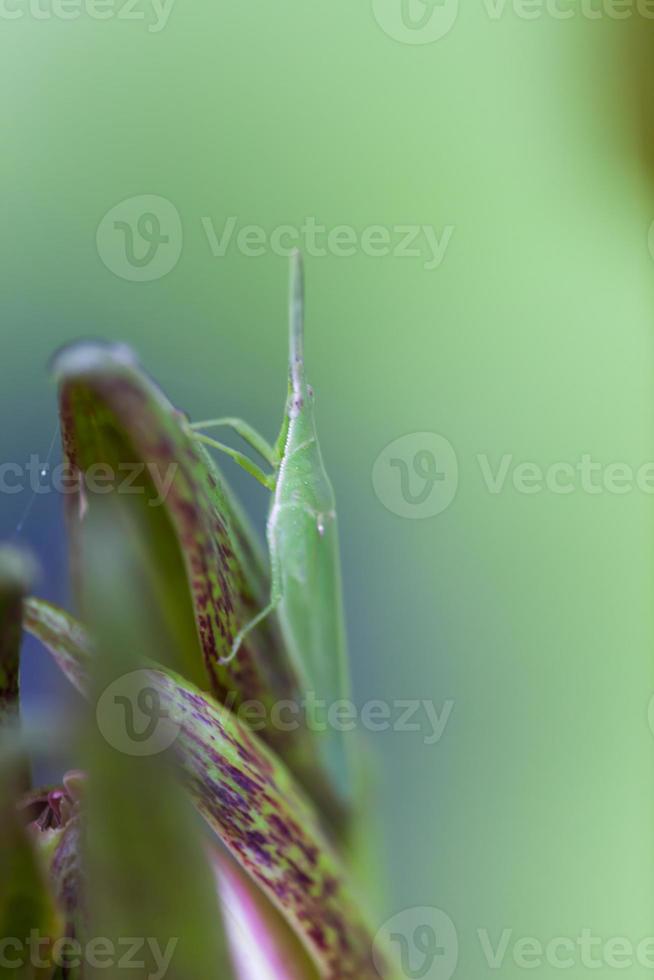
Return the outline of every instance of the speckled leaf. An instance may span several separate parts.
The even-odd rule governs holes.
[[[283,764],[219,702],[168,671],[147,667],[148,680],[158,692],[160,709],[176,732],[174,748],[193,802],[236,860],[271,901],[279,909],[303,943],[320,975],[334,979],[378,977],[371,960],[372,936],[338,857],[324,838],[316,812]],[[79,658],[81,667],[78,676],[86,669],[89,643],[83,640]],[[68,652],[75,660],[74,646],[68,646]],[[84,638],[77,626],[76,638]]]
[[[66,496],[74,578],[79,589],[79,554],[88,512],[109,492],[116,491],[122,503],[115,530],[130,540],[141,571],[139,586],[142,600],[161,621],[158,630],[174,637],[172,663],[165,664],[236,710],[247,700],[261,704],[262,738],[280,754],[325,812],[340,813],[327,777],[317,764],[314,737],[304,724],[293,730],[270,723],[272,707],[281,701],[298,701],[301,697],[300,685],[272,616],[251,634],[231,663],[223,666],[219,660],[229,654],[236,634],[264,606],[269,588],[259,550],[241,512],[209,457],[193,436],[184,418],[142,371],[127,348],[84,343],[63,350],[54,361],[54,372],[60,387],[60,406],[65,458],[70,468]]]
[[[23,622],[24,629],[37,638],[48,648],[62,671],[75,687],[83,694],[88,688],[88,673],[90,664],[91,644],[87,631],[70,614],[46,601],[34,598],[29,598],[24,601]]]
[[[4,545],[0,547],[0,728],[17,723],[18,718],[20,646],[21,640],[21,610],[23,597],[29,589],[34,571],[30,559],[22,552],[10,546]]]
[[[224,848],[215,846],[211,853],[227,932],[239,980],[318,980],[319,974],[306,951],[277,908],[273,906],[258,887]]]
[[[372,936],[339,860],[324,837],[315,811],[283,765],[221,705],[173,675],[161,671],[151,674],[165,712],[179,731],[175,746],[187,786],[196,806],[236,859],[290,921],[323,977],[363,980],[378,976],[371,962]]]

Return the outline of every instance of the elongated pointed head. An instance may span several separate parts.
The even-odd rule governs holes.
[[[304,275],[302,255],[297,249],[291,257],[290,280],[290,371],[292,387],[296,396],[300,393],[305,380],[304,373]]]

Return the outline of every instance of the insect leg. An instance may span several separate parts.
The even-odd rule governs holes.
[[[246,456],[234,449],[207,436],[194,433],[194,438],[198,441],[206,445],[216,449],[231,457],[235,462],[256,479],[265,487],[270,490],[274,489],[275,483],[275,474],[265,474],[260,467]]]
[[[241,629],[235,638],[229,656],[218,659],[221,665],[225,665],[231,662],[237,654],[244,640],[252,630],[277,608],[283,596],[283,591],[280,565],[278,557],[274,551],[271,555],[271,594],[270,601],[263,610]]]
[[[219,427],[228,427],[232,429],[256,452],[267,462],[272,466],[278,465],[278,457],[272,446],[251,426],[246,422],[240,419],[231,417],[226,417],[189,424],[190,428],[196,431]]]

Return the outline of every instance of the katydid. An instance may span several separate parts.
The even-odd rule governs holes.
[[[232,417],[192,424],[193,431],[220,426],[231,426],[273,469],[269,476],[245,456],[205,436],[197,435],[204,443],[226,452],[273,492],[267,524],[267,535],[271,567],[271,602],[238,633],[228,659],[234,658],[245,635],[275,609],[289,650],[304,680],[305,690],[317,708],[325,709],[346,696],[349,687],[346,657],[344,619],[338,539],[334,494],[323,463],[316,432],[313,391],[306,381],[304,361],[304,294],[302,261],[297,252],[291,264],[289,389],[283,425],[275,447],[271,446],[246,423]],[[320,725],[317,718],[307,721],[325,731],[325,758],[342,792],[350,794],[347,759],[342,734],[326,722]]]

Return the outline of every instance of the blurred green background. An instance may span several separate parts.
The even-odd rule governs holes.
[[[287,259],[269,249],[254,258],[232,243],[224,257],[213,256],[205,228],[211,221],[218,237],[229,216],[270,231],[311,217],[327,228],[414,225],[453,229],[441,265],[426,270],[426,256],[352,254],[307,255],[308,358],[324,452],[339,500],[347,607],[356,698],[452,700],[452,712],[440,742],[426,746],[423,731],[370,735],[380,768],[380,810],[390,885],[384,915],[423,905],[442,908],[457,926],[460,977],[497,976],[484,957],[477,930],[488,930],[495,946],[505,928],[513,931],[501,977],[523,976],[510,951],[520,937],[625,937],[635,943],[654,934],[653,736],[648,726],[648,702],[654,690],[653,552],[654,498],[649,493],[519,493],[510,481],[495,495],[485,485],[478,456],[549,465],[582,458],[637,467],[654,457],[652,370],[653,262],[647,239],[652,218],[652,22],[636,11],[623,21],[605,14],[525,19],[510,5],[494,20],[482,2],[462,5],[451,31],[431,44],[405,44],[380,26],[382,3],[175,0],[163,30],[147,0],[133,9],[145,18],[70,19],[8,1],[0,18],[2,354],[2,461],[24,462],[31,452],[45,456],[55,421],[55,399],[45,365],[55,347],[82,334],[127,340],[176,403],[197,418],[226,413],[243,415],[272,438],[276,431],[285,392]],[[458,492],[446,511],[422,520],[404,519],[384,506],[373,489],[371,469],[385,446],[407,433],[440,432],[454,446],[459,468]],[[182,219],[167,245],[177,262],[162,278],[137,282],[106,267],[126,239],[96,236],[104,215],[121,201],[146,195],[166,198]],[[66,602],[61,502],[54,494],[37,496],[22,532],[46,570],[41,592]],[[36,713],[44,690],[57,682],[32,644],[26,680]],[[10,536],[30,498],[25,493],[2,496],[2,535]],[[260,527],[267,501],[260,487],[232,474]],[[652,969],[636,962],[624,975],[649,976]],[[594,975],[614,975],[606,956]],[[550,962],[536,976],[558,976]],[[576,953],[574,976],[586,972]]]

